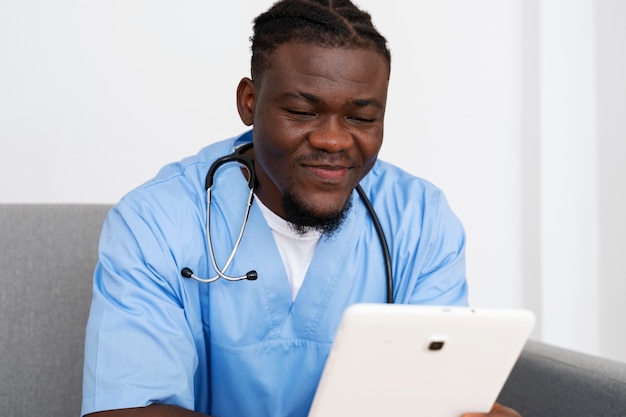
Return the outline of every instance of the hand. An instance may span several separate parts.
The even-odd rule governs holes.
[[[498,403],[494,403],[494,405],[489,413],[471,413],[465,414],[460,417],[521,417],[521,415],[511,408],[505,407]]]

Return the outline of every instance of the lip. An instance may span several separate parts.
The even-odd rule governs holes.
[[[315,176],[322,180],[335,182],[344,179],[348,174],[350,170],[350,167],[343,166],[337,165],[328,165],[303,165],[307,170]]]

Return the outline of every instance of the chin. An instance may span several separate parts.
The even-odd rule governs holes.
[[[292,223],[298,226],[318,229],[324,231],[329,231],[337,229],[347,214],[351,206],[351,198],[341,198],[337,197],[333,199],[325,195],[324,198],[318,199],[310,196],[300,196],[285,192],[282,196],[282,205],[287,220]]]
[[[342,195],[334,198],[329,199],[328,197],[324,196],[324,198],[318,199],[304,197],[303,204],[309,212],[317,216],[326,217],[331,217],[336,216],[343,212],[350,199]]]

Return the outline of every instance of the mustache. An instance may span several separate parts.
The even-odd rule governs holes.
[[[306,154],[300,155],[295,158],[295,163],[303,163],[307,162],[326,163],[330,165],[341,164],[345,165],[347,164],[352,167],[361,168],[363,165],[361,161],[350,156],[347,152],[343,151],[335,153],[330,153],[323,150],[316,150]]]

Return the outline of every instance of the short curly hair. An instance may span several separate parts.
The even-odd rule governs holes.
[[[391,62],[391,54],[388,48],[386,40],[373,25],[370,14],[360,9],[349,0],[279,0],[267,11],[258,16],[254,21],[254,30],[253,35],[250,39],[252,43],[251,73],[252,79],[259,78],[262,74],[271,64],[270,55],[280,45],[287,42],[294,41],[331,47],[348,47],[371,48],[383,55],[390,68]]]

